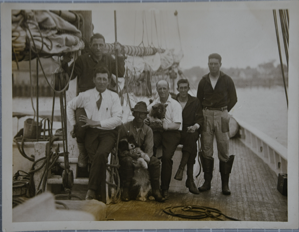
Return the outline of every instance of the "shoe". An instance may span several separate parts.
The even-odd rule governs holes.
[[[175,179],[181,181],[183,178],[183,174],[184,170],[180,168],[177,170],[177,172],[174,178]]]
[[[194,194],[199,194],[199,191],[196,186],[194,182],[193,178],[188,178],[186,181],[186,187],[189,188],[189,192],[193,193]]]
[[[86,153],[85,147],[83,143],[78,143],[79,154],[78,159],[78,166],[81,168],[85,168],[87,165],[88,159]]]
[[[202,186],[197,189],[202,192],[210,190],[211,188],[212,173],[204,173],[204,177],[205,181],[203,185]]]
[[[169,196],[168,190],[162,190],[162,195],[165,200],[167,200]]]
[[[129,193],[129,189],[127,188],[123,188],[122,194],[121,197],[122,201],[123,201],[127,202],[130,201]]]
[[[166,201],[165,200],[165,198],[161,195],[160,190],[153,190],[152,193],[152,195],[155,199],[155,201],[162,202]]]
[[[91,200],[96,199],[96,194],[94,190],[88,190],[86,195],[85,200]]]

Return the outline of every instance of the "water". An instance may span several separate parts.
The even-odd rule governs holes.
[[[287,148],[287,108],[284,90],[282,87],[274,87],[272,88],[243,88],[237,89],[238,101],[237,103],[230,113],[246,122],[257,129],[268,135]],[[13,111],[24,112],[32,111],[30,98],[13,98]],[[52,102],[52,98],[41,98],[39,103],[40,111],[51,110]],[[59,102],[57,98],[55,106],[55,110],[59,110]],[[60,123],[55,123],[54,126],[56,129],[60,128]],[[19,128],[22,127],[24,119],[20,121]],[[16,133],[17,129],[14,124],[14,134]],[[196,89],[191,92],[196,94]]]
[[[257,129],[263,132],[287,148],[287,125],[288,127],[287,118],[287,106],[284,89],[283,87],[274,87],[270,89],[266,88],[238,89],[237,88],[238,101],[234,108],[232,109],[231,114],[241,119]]]

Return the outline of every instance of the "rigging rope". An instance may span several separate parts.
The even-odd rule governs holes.
[[[43,44],[45,43],[42,43],[41,51],[39,52],[35,52],[37,56],[37,60],[40,65],[44,76],[46,81],[52,90],[57,93],[61,93],[65,91],[67,89],[72,78],[75,64],[75,62],[73,62],[73,68],[72,66],[71,76],[70,74],[69,79],[65,87],[61,90],[55,90],[55,88],[53,88],[48,79],[43,68],[43,66],[40,60],[39,54],[42,50],[43,48]],[[35,42],[32,35],[31,31],[27,24],[27,29],[29,33],[35,49],[35,51],[37,50]],[[38,31],[40,32],[41,38],[42,36],[40,30],[37,24]],[[42,40],[43,42],[43,37]],[[73,53],[76,54],[78,53]]]
[[[157,39],[158,47],[161,48],[161,45],[159,43],[158,31],[156,19],[156,14],[157,13],[153,12],[154,14],[154,18],[156,33]]]
[[[182,52],[182,45],[180,32],[179,27],[178,17],[178,13],[176,10],[174,14],[176,16],[177,28],[179,37],[180,45],[180,49]]]

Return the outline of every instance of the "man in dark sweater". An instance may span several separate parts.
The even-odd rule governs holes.
[[[95,87],[93,79],[94,75],[94,70],[99,67],[105,67],[108,71],[110,73],[116,74],[116,61],[111,55],[106,53],[105,43],[105,39],[103,35],[96,33],[90,39],[89,52],[78,57],[75,61],[75,65],[72,74],[72,65],[68,68],[69,57],[64,57],[64,61],[62,64],[62,68],[70,75],[72,75],[71,79],[77,78],[77,94],[91,89]],[[79,150],[78,165],[80,167],[86,167],[87,163],[87,153],[84,144],[86,128],[81,126],[84,125],[78,120],[81,115],[87,116],[84,108],[77,108],[75,114],[76,119],[77,123],[74,127],[72,132],[72,136],[76,137]],[[119,55],[118,60],[118,75],[122,77],[125,71],[124,64],[124,57]],[[116,48],[118,50],[122,50],[119,43]],[[109,75],[110,84],[110,88],[111,86],[112,78]]]
[[[182,180],[183,176],[183,172],[186,164],[187,164],[187,174],[186,187],[189,188],[189,191],[194,194],[200,194],[194,182],[193,171],[193,167],[195,163],[195,159],[197,154],[197,143],[199,136],[199,130],[203,123],[203,115],[201,105],[199,100],[195,97],[191,96],[188,92],[190,90],[189,81],[186,79],[180,79],[177,83],[177,89],[179,93],[175,98],[180,104],[183,110],[182,112],[183,124],[182,131],[180,131],[181,135],[181,139],[180,144],[184,145],[183,146],[182,151],[182,157],[180,165],[178,170],[174,178],[177,180]]]
[[[234,155],[229,156],[229,116],[228,112],[233,108],[237,101],[236,89],[232,80],[229,76],[220,71],[221,63],[221,55],[214,53],[209,56],[208,62],[210,73],[204,76],[199,83],[198,87],[197,96],[201,103],[203,109],[204,125],[202,129],[202,148],[203,152],[201,158],[201,160],[203,167],[205,183],[199,188],[199,191],[208,191],[211,187],[211,183],[214,163],[213,154],[213,140],[215,134],[217,145],[219,162],[222,184],[222,192],[225,196],[231,194],[229,187],[229,175],[231,171],[234,159]]]

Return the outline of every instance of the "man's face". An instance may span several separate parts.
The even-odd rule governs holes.
[[[169,90],[168,85],[166,81],[160,81],[157,85],[157,91],[158,93],[160,98],[164,98],[168,97],[169,93]]]
[[[190,90],[188,83],[180,83],[178,88],[176,89],[179,91],[179,95],[182,97],[186,97],[188,94],[189,88]]]
[[[109,84],[108,74],[106,73],[97,73],[95,77],[93,79],[94,85],[95,83],[96,89],[100,92],[104,92],[107,88]]]
[[[208,62],[209,69],[211,74],[218,74],[219,70],[220,70],[221,64],[218,59],[214,58],[210,58],[212,59],[209,59],[209,64]]]
[[[134,111],[133,114],[134,117],[136,121],[140,123],[144,121],[147,116],[147,113]]]
[[[90,45],[90,49],[93,54],[98,58],[102,58],[101,57],[105,48],[105,44],[104,39],[100,38],[94,38],[91,43]]]

